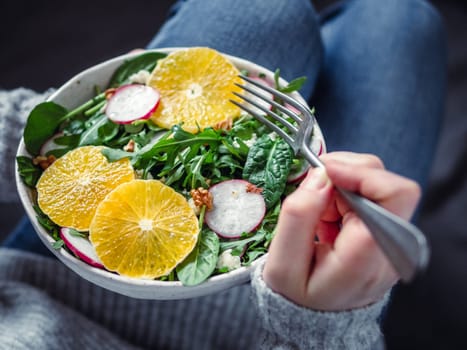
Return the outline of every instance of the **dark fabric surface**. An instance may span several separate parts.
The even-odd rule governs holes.
[[[432,249],[431,263],[426,273],[411,285],[397,288],[389,310],[384,330],[387,337],[389,349],[467,349],[467,155],[467,4],[463,1],[433,1],[444,17],[448,36],[448,89],[444,120],[429,187],[421,213],[419,225],[429,238]]]
[[[464,334],[467,329],[467,117],[467,5],[461,0],[436,0],[432,2],[444,16],[448,35],[449,58],[448,91],[444,123],[428,190],[425,196],[425,204],[421,211],[419,224],[429,238],[432,249],[431,263],[426,273],[410,285],[400,285],[396,289],[383,326],[389,349],[456,349],[467,348],[467,339]],[[167,0],[127,2],[119,0],[85,1],[70,3],[56,0],[31,2],[23,0],[0,3],[0,88],[8,89],[23,86],[41,91],[51,86],[57,87],[83,69],[111,57],[145,45],[160,26],[172,1]],[[21,205],[2,205],[0,207],[0,236],[11,229],[22,214]],[[314,1],[319,8],[330,1]]]

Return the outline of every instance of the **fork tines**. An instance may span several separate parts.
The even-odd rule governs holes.
[[[295,153],[299,152],[303,139],[310,136],[308,130],[307,126],[311,124],[313,120],[311,114],[306,106],[287,95],[268,86],[262,84],[254,80],[244,76],[239,76],[244,80],[258,88],[258,89],[253,88],[247,85],[235,84],[252,95],[260,99],[256,101],[254,99],[244,95],[234,92],[232,93],[257,109],[264,112],[265,116],[246,105],[230,99],[230,101],[269,127],[285,140],[293,149]],[[302,114],[300,115],[272,99],[272,98],[261,93],[257,90],[264,90],[276,98],[280,99],[296,109]],[[271,105],[294,120],[298,124],[298,128],[282,116],[277,113],[272,109],[266,107],[259,102],[259,100]],[[268,118],[265,115],[267,115],[287,128],[294,137],[290,135]]]

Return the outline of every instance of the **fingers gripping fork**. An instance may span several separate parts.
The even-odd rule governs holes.
[[[425,269],[429,260],[429,248],[424,234],[414,225],[404,220],[375,203],[355,193],[336,187],[342,196],[365,223],[376,241],[404,282],[410,282],[417,273]],[[233,92],[237,96],[246,102],[245,105],[231,99],[230,101],[269,127],[285,140],[292,148],[296,154],[301,154],[312,166],[325,168],[324,164],[311,150],[309,146],[315,122],[313,114],[306,105],[283,93],[242,75],[241,78],[252,85],[237,85],[249,93],[251,97]],[[267,108],[252,97],[254,96],[275,108]],[[273,100],[260,91],[266,92],[274,96]],[[286,107],[276,100],[280,100],[292,107]],[[293,122],[288,121],[284,115],[291,118]],[[265,114],[259,113],[259,110]]]

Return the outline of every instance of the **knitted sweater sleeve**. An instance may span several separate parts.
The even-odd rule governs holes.
[[[353,310],[338,312],[321,312],[305,308],[297,305],[271,290],[262,279],[263,264],[256,269],[252,276],[252,284],[254,296],[258,309],[258,313],[263,325],[263,337],[261,341],[262,349],[296,350],[301,349],[356,349],[361,350],[382,348],[382,336],[378,322],[381,313],[389,298],[389,292],[378,302],[369,306]]]
[[[3,181],[0,181],[0,202],[13,202],[18,201],[16,192],[14,166],[14,161],[16,152],[25,122],[29,113],[35,105],[45,100],[51,94],[51,90],[41,93],[35,92],[29,89],[22,88],[18,88],[10,91],[0,90],[0,161],[4,165],[0,167],[0,177]]]

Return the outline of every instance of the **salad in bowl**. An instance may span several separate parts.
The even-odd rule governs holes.
[[[44,102],[36,106],[29,115],[17,154],[17,186],[22,203],[40,238],[56,257],[84,278],[102,287],[132,297],[148,299],[180,299],[213,293],[248,281],[251,269],[266,257],[274,232],[283,198],[294,190],[306,172],[308,165],[276,134],[229,101],[238,98],[232,92],[243,93],[237,85],[245,83],[238,75],[245,75],[290,94],[305,104],[298,91],[304,78],[287,82],[280,77],[280,71],[272,72],[251,62],[204,47],[161,49],[123,55],[90,68],[71,79]],[[325,141],[317,123],[310,143],[316,155],[325,152]]]

